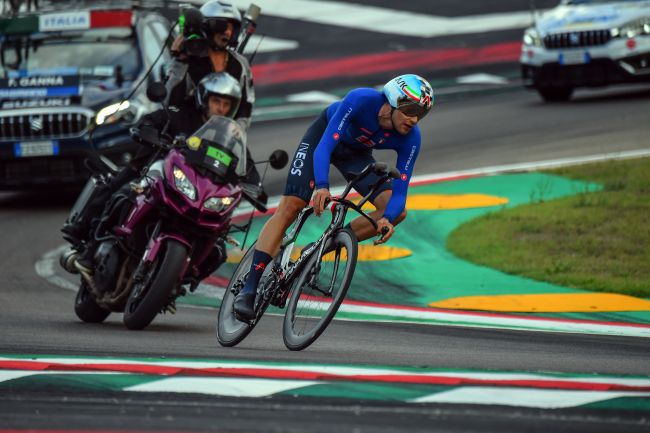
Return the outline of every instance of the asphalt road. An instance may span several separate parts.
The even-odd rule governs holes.
[[[588,372],[650,375],[650,342],[643,339],[542,333],[396,324],[335,322],[310,349],[298,353],[288,352],[282,344],[280,318],[269,317],[237,348],[221,348],[214,337],[215,311],[181,306],[178,315],[160,317],[144,332],[129,332],[122,326],[119,314],[102,325],[81,324],[73,314],[74,293],[48,284],[34,273],[34,264],[44,253],[62,244],[58,230],[75,196],[54,191],[36,193],[4,194],[0,197],[0,219],[3,241],[0,245],[0,353],[137,356],[317,362],[491,369],[529,371]],[[494,165],[647,148],[650,129],[647,119],[650,91],[636,89],[585,94],[570,104],[542,105],[534,94],[519,90],[497,95],[484,95],[443,103],[423,123],[424,146],[416,166],[416,175]],[[250,140],[259,158],[276,148],[293,149],[310,119],[261,123],[252,128]],[[161,396],[155,404],[138,397],[111,397],[109,405],[100,394],[78,398],[91,401],[85,407],[95,416],[93,423],[112,418],[106,407],[135,411],[165,411],[175,412],[179,421],[187,418],[174,410],[179,401]],[[5,409],[33,407],[71,425],[89,425],[72,410],[60,413],[61,392],[47,390],[36,393],[11,393],[2,397]],[[232,418],[232,412],[263,419],[269,402],[226,403],[219,399],[210,402],[191,400],[181,402],[203,412],[204,427],[211,425],[205,411],[212,409]],[[331,416],[342,422],[340,431],[353,431],[352,425],[371,428],[396,409],[360,402],[359,411],[367,416],[345,418],[349,415],[339,403]],[[312,417],[327,414],[322,409],[297,408],[298,402],[283,402],[277,409],[280,414],[300,413],[279,426],[280,430],[302,425]],[[484,417],[446,408],[439,416],[465,423],[466,432],[481,424]],[[579,428],[609,425],[602,415],[572,413]],[[431,412],[419,412],[400,425],[423,428],[431,418]],[[498,409],[480,414],[494,419],[495,432],[509,415]],[[284,174],[275,171],[268,180],[272,194],[280,191]],[[538,427],[553,425],[571,427],[571,423],[543,415]],[[536,415],[529,413],[517,423],[509,424],[512,429],[530,425]],[[24,425],[36,426],[41,418],[32,416]],[[158,425],[134,421],[130,428]],[[226,423],[225,427],[249,425]]]

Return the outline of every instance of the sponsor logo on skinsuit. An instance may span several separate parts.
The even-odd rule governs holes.
[[[416,150],[416,146],[412,146],[412,148],[408,159],[405,166],[405,170],[408,170],[414,156]]]
[[[309,143],[304,143],[304,142],[300,144],[297,153],[296,151],[295,157],[292,163],[292,167],[290,172],[292,175],[296,175],[301,176],[302,174],[302,168],[304,167],[308,149],[309,149]]]
[[[352,111],[352,107],[351,107],[347,110],[346,114],[343,117],[340,123],[339,122],[338,130],[341,131],[345,122],[351,113]]]

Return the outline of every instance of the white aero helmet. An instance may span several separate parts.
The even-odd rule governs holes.
[[[205,113],[207,112],[209,95],[212,94],[230,99],[232,103],[230,111],[225,116],[233,118],[239,107],[242,96],[242,91],[241,86],[237,80],[229,74],[224,72],[212,73],[205,76],[199,83],[195,92],[195,103],[197,108]]]
[[[428,81],[420,76],[413,74],[405,74],[392,79],[383,87],[383,92],[389,103],[394,109],[398,109],[408,116],[417,116],[420,120],[429,112],[433,105],[434,101],[434,97],[432,88]]]
[[[242,23],[241,15],[238,9],[228,2],[220,0],[210,0],[200,7],[200,11],[203,16],[203,29],[209,40],[212,40],[212,35],[225,32],[228,22],[233,23],[233,33],[227,45],[235,47],[237,45]]]

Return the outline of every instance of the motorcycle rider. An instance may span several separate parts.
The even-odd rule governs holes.
[[[192,101],[186,100],[178,107],[168,107],[168,114],[164,108],[143,116],[138,126],[140,130],[144,127],[152,127],[161,132],[169,122],[165,133],[172,138],[181,135],[188,136],[197,130],[213,115],[218,115],[232,118],[237,111],[242,97],[240,83],[230,75],[222,72],[209,74],[200,81]],[[118,172],[87,205],[83,214],[73,223],[66,223],[62,229],[64,237],[71,238],[77,246],[85,240],[85,248],[76,261],[75,266],[82,272],[93,274],[93,258],[96,242],[92,233],[97,221],[110,197],[122,187],[140,176],[142,169],[146,167],[157,150],[147,145],[142,145],[129,163]],[[247,165],[248,174],[246,182],[260,177],[248,152]]]
[[[242,23],[240,11],[230,3],[220,0],[209,0],[199,10],[202,16],[202,31],[207,39],[208,45],[207,52],[199,54],[189,54],[184,48],[184,39],[182,34],[178,36],[172,45],[171,51],[174,58],[165,84],[168,91],[168,100],[170,105],[180,105],[184,99],[192,98],[197,84],[206,75],[213,72],[226,72],[239,81],[242,89],[242,95],[241,102],[234,118],[246,131],[250,125],[253,105],[255,99],[251,69],[247,59],[236,51]]]
[[[369,164],[375,162],[371,149],[393,149],[397,154],[397,168],[402,176],[390,183],[384,183],[369,199],[376,208],[370,215],[377,222],[377,230],[363,217],[356,218],[348,224],[360,242],[388,230],[380,240],[376,240],[375,244],[386,242],[392,236],[395,226],[406,218],[405,204],[409,181],[420,149],[421,135],[417,124],[433,107],[433,91],[430,84],[423,78],[414,74],[405,74],[388,81],[381,92],[370,88],[360,88],[350,91],[343,100],[332,104],[322,112],[309,128],[300,143],[289,172],[284,194],[277,210],[264,226],[258,238],[251,266],[243,287],[235,299],[233,309],[239,317],[250,320],[254,317],[254,304],[257,286],[265,268],[277,252],[285,232],[308,203],[314,191],[313,205],[316,216],[321,216],[330,196],[328,175],[331,162],[344,175],[360,171]],[[377,175],[370,175],[352,186],[363,196],[369,192],[371,185],[377,182]]]

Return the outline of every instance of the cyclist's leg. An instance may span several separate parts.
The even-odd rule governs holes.
[[[257,286],[266,266],[277,252],[287,228],[293,223],[300,212],[309,202],[314,188],[313,159],[313,153],[327,125],[325,111],[314,122],[307,131],[296,151],[289,170],[284,194],[276,211],[264,226],[258,238],[250,270],[242,289],[235,299],[234,304],[234,310],[243,317],[251,320],[254,316],[254,303]]]

